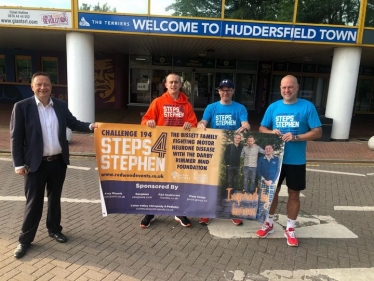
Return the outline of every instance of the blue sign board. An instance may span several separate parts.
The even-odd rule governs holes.
[[[112,15],[113,14],[98,14],[79,12],[79,29],[109,31],[133,33],[160,34],[211,37],[224,37],[228,38],[280,40],[316,42],[344,43],[355,44],[357,39],[358,29],[349,27],[314,26],[300,25],[246,22],[242,22],[218,20],[206,20],[191,18],[187,19],[181,18],[167,18],[140,16]]]

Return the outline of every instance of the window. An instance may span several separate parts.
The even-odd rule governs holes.
[[[56,57],[42,57],[41,60],[42,67],[42,71],[48,73],[50,77],[52,84],[59,84],[58,67],[58,58]]]
[[[31,56],[23,56],[17,55],[15,56],[16,76],[16,82],[23,83],[31,83],[32,71],[32,66]]]

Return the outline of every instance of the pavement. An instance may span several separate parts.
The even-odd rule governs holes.
[[[374,161],[374,152],[368,149],[367,141],[374,133],[371,118],[355,116],[349,141],[341,142],[309,141],[307,153],[307,189],[302,192],[300,212],[296,232],[300,241],[299,247],[288,247],[282,234],[286,221],[287,195],[283,187],[275,220],[275,232],[265,239],[256,238],[255,232],[260,226],[259,222],[247,221],[239,228],[226,220],[214,219],[208,226],[198,225],[198,218],[191,218],[192,228],[183,228],[171,216],[158,216],[152,226],[144,230],[139,227],[142,215],[115,214],[103,218],[101,213],[98,178],[94,153],[93,134],[74,133],[70,144],[71,160],[62,196],[62,218],[63,232],[69,239],[67,244],[59,244],[48,237],[45,225],[46,207],[35,240],[25,257],[17,261],[13,256],[23,217],[24,206],[23,179],[15,174],[11,163],[9,145],[9,119],[12,107],[0,104],[0,280],[24,281],[33,280],[107,280],[202,281],[206,280],[231,281],[305,280],[326,281],[374,280],[374,225],[373,221],[374,201],[373,193]],[[140,120],[139,109],[125,110],[104,110],[96,112],[96,122],[139,124]],[[261,116],[252,116],[252,129],[257,130]]]

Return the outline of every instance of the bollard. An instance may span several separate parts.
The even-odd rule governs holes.
[[[368,144],[368,146],[370,150],[374,151],[374,136],[373,136],[369,139]]]

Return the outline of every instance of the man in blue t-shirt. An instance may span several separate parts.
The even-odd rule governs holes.
[[[285,144],[283,160],[277,187],[271,207],[265,223],[260,230],[257,231],[257,236],[264,239],[268,234],[273,232],[273,218],[278,202],[278,196],[283,180],[286,179],[288,190],[287,217],[287,224],[285,234],[288,246],[298,246],[298,241],[295,235],[295,226],[300,207],[300,191],[306,189],[306,142],[320,138],[322,135],[321,123],[314,105],[310,102],[306,100],[297,98],[299,87],[296,77],[287,74],[281,81],[280,89],[283,99],[272,103],[267,109],[260,126],[259,131],[263,133],[271,133],[281,136]]]
[[[202,119],[198,124],[198,128],[205,128],[209,125],[210,128],[214,128],[228,130],[235,130],[239,133],[245,130],[249,130],[250,126],[248,122],[248,114],[247,110],[243,105],[236,102],[232,100],[235,90],[234,85],[232,81],[228,79],[225,79],[220,82],[218,89],[221,100],[208,105],[204,111]]]
[[[248,122],[248,114],[247,110],[243,105],[236,102],[232,100],[235,90],[233,82],[229,79],[223,79],[219,85],[218,90],[220,97],[220,101],[215,102],[207,106],[203,114],[202,120],[198,123],[197,127],[205,129],[209,124],[211,129],[212,128],[228,130],[236,130],[236,133],[239,133],[245,130],[250,130],[250,126]],[[199,224],[209,224],[209,218],[200,218]],[[232,222],[236,225],[242,225],[243,221],[239,219],[232,219]],[[229,173],[231,170],[230,166],[226,166]],[[241,148],[240,150],[238,159],[240,160],[240,156]]]

